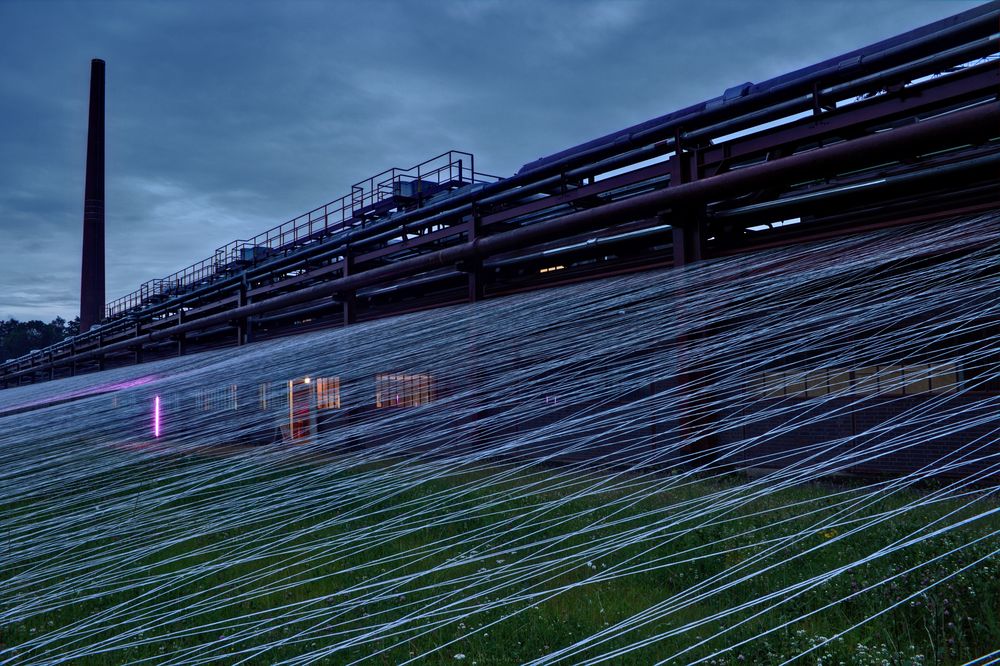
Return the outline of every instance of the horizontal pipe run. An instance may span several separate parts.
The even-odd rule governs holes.
[[[394,279],[534,245],[543,241],[606,226],[610,220],[624,221],[638,217],[655,215],[680,206],[711,202],[738,193],[798,180],[820,177],[898,158],[968,143],[978,143],[994,135],[1000,127],[1000,102],[992,102],[900,128],[767,162],[756,166],[652,192],[499,234],[386,265],[198,319],[122,341],[63,360],[79,361],[109,353],[127,351],[139,345],[215,325],[225,324],[271,311],[337,295]],[[8,379],[47,368],[50,364],[11,374]]]
[[[469,213],[473,206],[504,202],[532,192],[559,185],[567,177],[591,170],[594,160],[606,155],[607,160],[617,162],[625,150],[644,155],[652,143],[660,142],[654,153],[672,149],[674,129],[685,128],[680,136],[693,140],[706,134],[733,130],[762,121],[761,112],[769,118],[775,113],[786,114],[809,103],[813,83],[828,86],[820,90],[821,95],[845,93],[860,86],[873,86],[921,71],[930,65],[952,59],[961,54],[977,54],[995,40],[995,29],[1000,3],[994,2],[907,33],[756,85],[749,94],[731,99],[716,98],[531,163],[514,176],[462,195],[385,221],[390,224],[406,224],[415,217],[439,212],[442,219]],[[364,236],[383,228],[382,223],[358,231]],[[226,284],[229,280],[223,280],[211,286]],[[911,63],[906,58],[918,58]]]
[[[959,162],[937,166],[904,174],[866,180],[856,183],[792,196],[782,199],[758,203],[713,213],[712,219],[723,219],[736,218],[765,212],[772,213],[787,210],[800,210],[803,205],[812,205],[876,193],[883,194],[887,191],[897,188],[910,188],[916,185],[925,183],[931,185],[936,180],[955,177],[973,171],[993,168],[995,173],[1000,175],[1000,153],[994,153]],[[994,183],[1000,193],[1000,179]]]
[[[751,92],[727,99],[724,95],[585,143],[526,164],[517,175],[529,175],[549,169],[562,170],[628,147],[650,143],[672,136],[677,130],[691,127],[693,123],[719,123],[728,115],[743,115],[811,93],[814,85],[834,85],[869,76],[881,69],[895,68],[914,58],[920,59],[958,44],[990,35],[995,32],[1000,13],[1000,2],[990,2],[985,5],[811,66],[751,86]]]
[[[531,192],[557,186],[566,178],[571,179],[584,176],[596,170],[612,168],[663,153],[672,148],[673,140],[669,138],[659,144],[643,146],[622,154],[618,153],[600,162],[587,164],[567,172],[528,183],[518,189],[512,186],[530,174],[525,173],[489,186],[416,211],[395,216],[370,226],[348,231],[345,237],[335,241],[337,245],[319,244],[328,247],[319,255],[312,256],[309,261],[319,261],[342,252],[350,244],[395,236],[414,225],[421,227],[437,222],[444,222],[473,212],[475,207],[522,197]],[[141,314],[165,311],[188,302],[199,295],[211,293],[240,282],[245,276],[251,278],[294,266],[302,261],[299,256],[288,256],[259,267],[252,268],[243,274],[221,279],[153,306]],[[704,135],[734,130],[744,125],[757,123],[771,117],[776,110],[785,115],[807,101],[807,96],[785,102],[748,115],[735,118],[691,132],[682,132],[682,137],[696,141]],[[878,83],[881,79],[871,78],[886,75],[900,76],[906,73],[897,68],[819,91],[822,96],[842,92],[862,81],[867,85]],[[978,50],[997,38],[994,34],[983,40],[952,49],[951,53]],[[950,56],[948,52],[925,58],[924,63]],[[501,189],[497,194],[480,198],[491,189]],[[425,216],[436,209],[441,211],[429,217]],[[118,329],[111,328],[104,331],[110,334]],[[758,118],[761,113],[768,114]]]

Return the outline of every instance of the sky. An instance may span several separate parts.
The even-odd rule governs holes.
[[[229,2],[0,0],[0,318],[30,319],[74,318],[79,312],[79,281],[90,59],[107,61],[106,251],[108,301],[206,257],[229,240],[248,237],[350,192],[350,185],[392,166],[408,167],[452,148],[475,153],[477,170],[507,177],[528,161],[720,94],[734,84],[768,79],[978,5],[955,0],[751,0],[683,2],[664,0],[470,0]]]

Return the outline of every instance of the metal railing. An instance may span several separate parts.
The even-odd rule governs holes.
[[[144,282],[136,291],[105,304],[105,320],[118,318],[143,307],[192,290],[238,273],[276,257],[288,255],[352,226],[362,226],[402,208],[420,207],[430,196],[470,184],[499,181],[499,177],[476,172],[472,153],[453,150],[434,157],[408,169],[394,167],[353,185],[350,193],[247,239],[235,240],[217,249],[212,256],[165,277]]]
[[[509,181],[508,191],[520,191],[528,183],[558,182],[576,169],[632,165],[647,156],[644,146],[654,147],[656,156],[662,152],[655,142],[668,141],[671,136],[692,141],[710,141],[734,132],[755,131],[764,123],[802,111],[824,112],[825,104],[845,101],[871,90],[881,91],[928,76],[950,75],[951,68],[976,65],[979,58],[994,58],[997,52],[995,27],[999,9],[993,3],[771,80],[757,86],[736,86],[721,96],[524,165]],[[421,206],[426,198],[435,194],[423,185],[457,182],[481,183],[499,179],[475,173],[472,154],[451,151],[409,169],[391,169],[354,185],[348,195],[246,240],[237,240],[218,249],[211,257],[164,278],[145,283],[135,292],[105,305],[107,318],[100,326],[51,347],[0,364],[3,371],[59,354],[73,345],[86,347],[101,337],[127,329],[144,305],[193,290],[242,270],[234,262],[246,262],[246,268],[268,262],[274,254],[294,253],[316,238],[324,238],[352,225],[366,225],[378,217],[391,218],[394,204],[408,209]],[[416,180],[416,185],[406,188],[399,184]],[[510,193],[493,194],[494,201]]]

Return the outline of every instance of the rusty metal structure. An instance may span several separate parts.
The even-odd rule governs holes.
[[[249,239],[232,241],[201,261],[105,305],[102,322],[67,341],[0,365],[0,386],[5,387],[166,356],[361,321],[404,312],[655,267],[680,266],[700,259],[1000,207],[1000,2],[992,2],[923,27],[761,83],[736,85],[717,97],[525,164],[517,173],[504,179],[477,172],[472,154],[452,150],[409,169],[394,168],[355,184],[346,195]],[[91,200],[91,156],[88,150],[87,216],[98,212]],[[89,285],[85,258],[84,308]],[[95,134],[92,94],[91,143]]]

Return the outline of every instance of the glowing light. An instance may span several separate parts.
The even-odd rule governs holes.
[[[311,380],[308,376],[304,378],[304,383],[309,384]]]
[[[154,438],[159,438],[161,429],[160,395],[156,395],[154,399],[153,427],[154,433]]]

